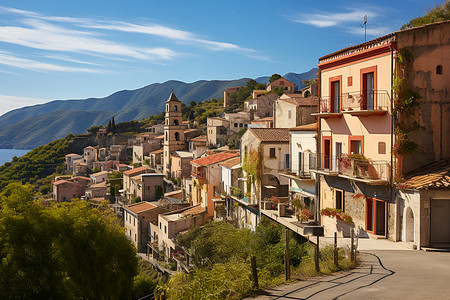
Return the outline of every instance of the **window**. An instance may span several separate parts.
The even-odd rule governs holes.
[[[163,226],[166,228],[164,230],[166,234],[167,232],[167,226]]]
[[[136,233],[134,238],[135,240],[136,242]]]
[[[335,189],[334,192],[335,204],[335,208],[344,211],[345,207],[344,196],[344,192],[341,190]]]
[[[169,111],[169,104],[167,104],[166,107],[166,111]]]
[[[291,119],[291,110],[288,110],[288,119]]]
[[[378,145],[378,153],[381,154],[386,154],[386,143],[384,142],[379,142]]]
[[[159,227],[161,230],[162,227],[161,222],[159,222]]]
[[[347,79],[347,86],[350,86],[348,87],[352,86],[352,76],[349,76]]]
[[[239,123],[239,127],[243,127],[243,124],[241,123]]]
[[[363,136],[349,136],[349,145],[348,154],[363,154],[364,152]]]
[[[173,110],[176,111],[177,111],[177,105],[174,105]]]
[[[350,154],[361,154],[361,141],[357,140],[353,140],[350,145],[351,151],[350,149]]]
[[[179,125],[179,123],[177,119],[175,119],[173,123],[175,125]]]
[[[269,157],[271,158],[275,158],[276,157],[275,154],[275,148],[270,148],[269,153]]]
[[[437,74],[441,75],[443,70],[443,69],[442,65],[437,65],[436,68],[436,74]]]
[[[179,132],[175,132],[175,140],[178,141],[180,140]]]
[[[340,112],[340,81],[335,81],[331,83],[331,102],[332,100],[331,108],[331,112],[338,113]]]
[[[168,141],[168,133],[166,130],[165,135],[165,140]]]
[[[236,123],[234,123],[234,127],[238,127],[238,124]]]
[[[288,169],[290,168],[290,156],[289,154],[285,154],[285,168]]]
[[[135,227],[136,224],[135,219],[133,219],[133,224]]]

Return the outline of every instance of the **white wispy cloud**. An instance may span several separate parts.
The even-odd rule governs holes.
[[[7,52],[0,51],[0,65],[5,65],[9,66],[28,70],[41,71],[51,71],[72,72],[95,73],[104,73],[104,71],[90,68],[83,68],[71,67],[53,64],[38,61],[19,57]]]
[[[0,26],[0,41],[19,45],[38,49],[56,51],[75,52],[87,54],[94,53],[131,57],[143,60],[166,59],[171,59],[175,56],[175,52],[170,49],[161,47],[149,48],[134,47],[94,37],[91,34],[65,28],[47,23],[43,21],[31,19],[28,19],[23,22],[29,27],[5,26]]]
[[[78,27],[87,29],[106,30],[120,32],[135,33],[156,36],[177,42],[188,43],[195,46],[204,48],[211,51],[231,51],[242,54],[255,59],[264,60],[268,60],[268,57],[259,54],[255,56],[256,50],[247,48],[231,43],[210,40],[192,32],[181,30],[158,24],[141,24],[112,20],[101,19],[64,17],[54,16],[47,16],[34,12],[5,7],[0,7],[0,13],[20,15],[24,17],[42,20],[49,22],[56,22],[63,23]],[[154,48],[147,54],[160,55],[162,59],[169,59],[177,54],[165,48]],[[88,32],[90,34],[95,35],[99,33]],[[42,24],[39,28],[46,29]],[[62,31],[62,28],[57,29]],[[50,30],[53,32],[56,30]]]
[[[350,10],[346,12],[328,12],[312,14],[304,13],[296,17],[290,19],[295,22],[300,23],[311,25],[317,27],[328,27],[342,25],[347,23],[356,22],[362,22],[365,15],[366,15],[370,18],[376,17],[377,15],[374,11],[368,10]]]
[[[59,55],[53,54],[55,55],[42,55],[42,57],[59,60],[64,61],[71,62],[79,64],[83,64],[97,66],[105,66],[100,64],[86,61],[81,60],[72,58],[68,56],[63,55]]]

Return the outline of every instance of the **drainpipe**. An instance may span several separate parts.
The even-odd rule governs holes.
[[[393,64],[394,60],[393,55],[393,50],[392,45],[388,45],[391,53],[391,81],[390,98],[391,122],[391,149],[390,153],[391,159],[390,166],[391,164],[390,173],[390,189],[391,199],[395,204],[397,207],[397,203],[395,202],[394,178],[393,180],[394,169],[393,171],[394,166],[393,164],[394,162],[393,151],[392,151],[394,143],[394,116],[393,93],[393,76],[394,78],[393,69]],[[389,233],[389,229],[386,223],[386,235],[390,234]],[[387,205],[387,217],[389,216],[389,205]],[[394,237],[394,240],[397,240],[397,237]],[[397,211],[396,220],[397,218],[398,213]],[[388,224],[387,220],[388,218],[385,219]],[[397,228],[397,223],[396,226]]]
[[[317,173],[315,173],[316,180],[315,185],[315,192],[316,196],[315,203],[316,208],[315,209],[316,213],[315,214],[315,220],[318,225],[321,224],[320,205],[320,184],[321,176]],[[320,157],[319,156],[320,151],[321,147],[321,119],[322,118],[318,117],[318,131],[316,137],[316,167],[318,166]],[[318,76],[318,82],[319,88],[318,92],[319,100],[319,111],[320,113],[320,108],[321,86],[321,71],[319,67]]]

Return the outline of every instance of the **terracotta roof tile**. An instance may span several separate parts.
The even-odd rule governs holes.
[[[203,135],[190,139],[190,141],[198,141],[202,142],[207,140],[207,139],[206,135]]]
[[[70,154],[64,155],[67,157],[81,156],[83,155],[72,153]]]
[[[239,152],[225,152],[221,153],[215,154],[201,158],[194,160],[193,160],[189,163],[201,166],[205,166],[220,162],[229,159],[240,155]]]
[[[236,157],[228,160],[221,164],[221,166],[223,166],[229,169],[234,166],[240,163],[240,156],[238,157]]]
[[[450,160],[441,160],[432,163],[417,170],[410,173],[408,177],[406,182],[398,184],[397,187],[400,189],[417,189],[440,188],[450,188]]]
[[[181,213],[183,216],[187,216],[187,215],[191,214],[195,215],[200,214],[206,211],[205,207],[199,205],[194,207],[193,207],[184,211]]]
[[[125,208],[135,213],[140,213],[144,211],[152,209],[158,207],[148,202],[141,202],[139,203],[126,206],[125,207]]]
[[[140,172],[144,172],[148,170],[147,167],[141,166],[143,167],[139,167],[134,169],[128,170],[123,172],[123,174],[131,176]]]
[[[294,105],[301,106],[318,106],[319,104],[319,98],[317,97],[312,97],[314,96],[306,98],[302,97],[299,97],[287,98],[283,99],[279,98],[278,100],[290,103]]]
[[[250,132],[254,134],[261,142],[289,142],[289,129],[287,128],[249,128]]]
[[[54,182],[51,184],[56,185],[60,185],[66,183],[72,184],[73,183],[66,180],[59,180]]]
[[[310,123],[312,124],[308,124],[299,126],[292,128],[288,129],[291,131],[317,131],[318,127],[318,124],[316,123]]]

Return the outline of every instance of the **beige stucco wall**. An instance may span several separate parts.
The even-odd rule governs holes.
[[[332,156],[335,156],[336,152],[336,142],[342,143],[342,153],[349,154],[349,136],[363,136],[363,153],[368,159],[375,160],[386,161],[390,163],[391,135],[391,116],[388,114],[381,116],[368,116],[360,118],[343,113],[343,117],[337,118],[321,119],[321,130],[320,145],[323,136],[332,136]],[[378,143],[383,141],[386,145],[386,154],[382,154],[378,153]],[[323,152],[323,147],[318,152]]]
[[[274,104],[274,111],[275,115],[274,120],[274,128],[289,128],[296,127],[297,122],[296,117],[297,117],[296,110],[296,105],[280,100],[276,100]]]
[[[355,62],[348,65],[325,70],[321,72],[321,88],[320,86],[321,96],[326,97],[330,96],[329,85],[329,78],[342,75],[342,83],[341,85],[342,89],[341,93],[357,92],[362,90],[360,76],[360,70],[368,67],[377,66],[376,89],[390,92],[391,88],[391,56],[389,52],[380,57],[375,58],[359,62]],[[348,77],[352,76],[352,86],[348,86]]]

